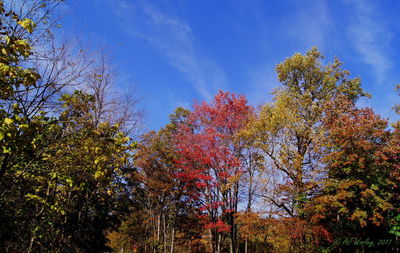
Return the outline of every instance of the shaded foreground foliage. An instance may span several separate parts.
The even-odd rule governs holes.
[[[256,109],[249,105],[246,97],[220,91],[211,102],[196,103],[192,109],[177,108],[170,118],[170,123],[159,130],[144,133],[136,143],[132,138],[140,114],[129,108],[134,104],[111,100],[108,91],[111,80],[109,67],[102,58],[97,62],[74,62],[64,58],[39,60],[40,52],[34,50],[33,45],[49,46],[54,54],[65,49],[52,47],[50,15],[61,1],[30,0],[17,14],[17,2],[8,4],[0,2],[0,250],[5,252],[282,252],[399,251],[400,221],[399,207],[400,159],[400,123],[395,121],[391,126],[370,108],[360,108],[355,105],[359,98],[370,96],[361,87],[360,78],[352,79],[337,58],[329,65],[321,64],[322,54],[314,47],[304,55],[297,53],[276,66],[276,72],[282,85],[273,92],[274,100]],[[47,71],[64,65],[55,72]]]

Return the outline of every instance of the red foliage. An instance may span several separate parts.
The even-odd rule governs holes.
[[[247,105],[247,101],[244,96],[238,96],[225,92],[219,91],[214,100],[210,103],[204,102],[193,106],[194,109],[188,117],[188,122],[179,126],[175,137],[178,150],[178,158],[175,163],[181,170],[176,175],[184,184],[187,189],[197,189],[197,192],[193,192],[192,198],[199,197],[204,203],[201,210],[208,214],[213,214],[212,220],[217,220],[219,217],[220,206],[229,205],[238,200],[233,200],[226,198],[222,198],[221,195],[230,188],[225,186],[238,178],[242,172],[241,162],[238,156],[238,150],[233,143],[233,139],[236,133],[247,124],[254,111],[252,107]],[[209,223],[207,228],[214,228],[220,231],[228,231],[227,225],[222,225],[221,220],[216,223]]]
[[[326,156],[325,161],[329,164],[331,171],[340,169],[351,165],[358,168],[358,171],[351,172],[365,173],[364,169],[371,166],[371,164],[382,165],[388,160],[388,155],[387,144],[390,138],[390,133],[387,129],[387,121],[382,119],[369,108],[362,109],[358,109],[350,102],[343,99],[339,99],[332,105],[337,109],[329,111],[325,119],[324,124],[329,130],[329,146],[336,147],[335,151],[331,152]]]
[[[205,225],[204,227],[207,229],[215,229],[219,232],[230,232],[231,228],[232,227],[220,220],[216,221],[218,222],[211,222]]]

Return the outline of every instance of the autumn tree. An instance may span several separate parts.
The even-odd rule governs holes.
[[[247,134],[255,136],[255,146],[262,151],[269,168],[270,174],[278,180],[276,185],[270,185],[263,195],[269,202],[287,215],[295,217],[301,215],[303,205],[318,185],[318,178],[320,174],[320,156],[319,150],[321,146],[320,140],[324,133],[321,124],[323,116],[327,108],[326,103],[338,95],[343,95],[354,102],[358,97],[368,95],[360,88],[360,78],[349,79],[349,72],[341,68],[342,63],[336,58],[333,63],[326,65],[321,64],[322,54],[314,47],[304,55],[297,53],[276,66],[279,81],[284,85],[274,91],[274,102],[266,104],[262,107],[257,120],[253,121],[247,130]]]
[[[146,195],[145,209],[149,224],[148,225],[152,235],[148,240],[149,245],[153,244],[158,250],[173,252],[176,243],[177,221],[179,214],[185,213],[185,205],[182,201],[183,196],[180,190],[181,184],[176,178],[177,169],[174,163],[176,156],[176,149],[173,143],[174,123],[169,124],[157,132],[152,131],[143,135],[138,147],[137,158],[135,163],[139,169],[138,176],[143,185],[143,189]],[[179,117],[178,114],[183,117],[188,116],[188,111],[178,108],[174,116],[170,117]]]
[[[13,102],[13,97],[17,94],[20,87],[29,88],[34,88],[37,81],[40,77],[36,70],[24,65],[25,60],[31,55],[32,49],[30,44],[20,36],[11,33],[10,29],[11,25],[3,21],[10,19],[13,25],[20,27],[28,33],[33,31],[34,27],[34,23],[29,19],[24,19],[14,14],[12,10],[6,10],[3,1],[0,1],[0,114],[0,204],[1,214],[0,237],[1,247],[5,247],[9,241],[17,240],[23,236],[13,233],[15,226],[12,221],[18,222],[24,219],[23,215],[19,216],[19,209],[23,208],[23,204],[17,202],[18,197],[24,193],[12,191],[18,180],[18,174],[30,168],[31,163],[37,160],[36,152],[40,149],[41,139],[40,134],[44,124],[46,124],[46,120],[40,115],[30,118],[24,115],[21,104]]]
[[[77,80],[84,76],[83,71],[87,65],[69,61],[64,48],[53,47],[51,33],[49,29],[54,23],[49,19],[51,11],[59,5],[60,1],[41,1],[0,1],[0,121],[0,248],[5,251],[20,252],[66,250],[76,251],[105,250],[104,230],[114,224],[116,216],[112,215],[120,206],[120,200],[126,198],[122,171],[129,170],[131,158],[131,147],[127,138],[120,127],[106,122],[102,118],[96,125],[92,125],[96,99],[84,91],[62,96],[62,101],[54,103],[61,95],[63,88],[77,84]],[[52,49],[46,53],[36,51],[41,45],[44,50]]]
[[[137,187],[132,188],[132,198],[137,201],[131,205],[131,213],[126,217],[118,230],[109,234],[110,245],[112,245],[114,250],[119,250],[130,248],[135,248],[144,252],[182,252],[189,249],[194,253],[201,245],[201,226],[197,219],[198,213],[196,203],[187,201],[188,197],[183,188],[183,184],[175,175],[181,170],[175,165],[178,155],[174,139],[178,126],[186,123],[190,112],[179,106],[170,117],[170,123],[158,131],[151,131],[142,135],[139,142],[135,156],[135,163],[137,170],[132,174],[128,181],[139,182]]]
[[[64,110],[56,124],[52,124],[44,130],[45,139],[58,139],[46,144],[39,160],[29,165],[29,169],[18,173],[17,187],[25,186],[12,191],[21,194],[20,199],[26,206],[18,211],[25,216],[23,220],[23,234],[29,237],[20,242],[18,246],[29,251],[60,250],[89,250],[106,251],[104,233],[106,228],[110,227],[116,220],[112,213],[118,210],[118,201],[123,191],[121,181],[124,177],[124,171],[128,170],[130,165],[130,151],[132,147],[129,143],[129,138],[119,131],[118,126],[112,126],[108,122],[104,122],[97,126],[93,126],[93,96],[78,91],[73,94],[63,96]]]
[[[238,210],[240,179],[244,171],[239,155],[241,151],[239,147],[235,145],[233,140],[236,133],[247,124],[253,112],[252,107],[247,105],[245,97],[220,91],[211,103],[196,104],[188,119],[189,124],[181,125],[176,136],[179,156],[178,165],[182,170],[178,175],[181,181],[185,183],[185,187],[195,187],[195,191],[188,192],[193,200],[201,200],[203,216],[206,222],[205,228],[211,230],[211,247],[213,252],[220,252],[223,233],[229,232],[229,247],[231,252],[236,252],[237,244],[237,229],[235,221],[235,214]]]
[[[342,97],[333,102],[329,103],[330,108],[323,122],[329,132],[325,138],[326,146],[324,161],[326,165],[327,178],[323,182],[322,193],[309,202],[306,210],[312,214],[310,217],[313,222],[319,222],[325,225],[338,236],[355,236],[365,238],[376,239],[387,236],[390,225],[399,209],[398,201],[394,200],[398,197],[399,178],[394,176],[398,171],[399,145],[392,142],[393,133],[388,130],[388,122],[373,112],[370,108],[360,109],[356,108],[353,103]]]
[[[238,226],[239,238],[246,243],[243,244],[244,253],[251,252],[255,252],[261,249],[271,249],[271,248],[267,241],[268,237],[268,219],[264,217],[262,213],[258,213],[251,211],[247,210],[244,212],[238,212],[237,214],[236,221]]]
[[[85,80],[85,76],[91,71],[90,66],[93,61],[81,48],[74,44],[72,39],[64,39],[56,35],[59,25],[60,15],[58,11],[63,4],[63,0],[26,0],[16,1],[12,0],[4,2],[4,8],[11,14],[2,16],[2,23],[7,27],[4,32],[11,36],[17,37],[29,44],[31,48],[29,56],[23,60],[24,66],[33,69],[39,76],[36,81],[34,86],[27,87],[23,86],[16,87],[16,92],[9,99],[9,104],[18,103],[24,116],[31,117],[40,113],[40,111],[52,111],[58,107],[59,103],[59,99],[64,89],[69,88],[76,88]],[[29,29],[26,29],[15,21],[16,17],[19,20],[25,20],[23,24]]]
[[[20,37],[15,36],[9,32],[10,27],[1,22],[0,25],[0,30],[2,34],[0,42],[1,65],[0,108],[0,115],[2,122],[2,130],[0,135],[0,139],[2,146],[2,155],[1,162],[0,177],[4,175],[5,173],[12,165],[11,161],[14,157],[11,152],[23,147],[22,139],[29,140],[33,137],[24,136],[28,131],[23,131],[23,129],[29,129],[29,124],[31,120],[22,113],[21,104],[13,103],[13,98],[18,92],[19,87],[34,88],[37,80],[41,77],[36,70],[23,65],[25,60],[31,55],[31,47],[29,43]],[[13,22],[31,32],[34,27],[34,23],[28,19],[21,19],[17,16],[14,16],[12,11],[5,11],[3,2],[1,0],[0,5],[0,13],[2,21],[5,16],[13,16]]]

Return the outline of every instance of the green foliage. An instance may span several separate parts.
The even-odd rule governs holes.
[[[396,219],[394,219],[396,223],[392,225],[390,231],[388,232],[398,237],[399,235],[400,237],[400,214],[399,214],[394,218]]]

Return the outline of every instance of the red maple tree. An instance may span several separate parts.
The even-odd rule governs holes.
[[[180,126],[176,136],[179,158],[176,162],[181,170],[176,176],[184,183],[189,195],[194,200],[200,202],[200,209],[203,214],[199,217],[204,220],[206,228],[211,230],[213,252],[218,247],[219,239],[222,232],[229,232],[231,249],[235,247],[237,231],[234,219],[238,208],[239,196],[239,181],[244,169],[239,157],[240,149],[234,142],[235,134],[247,124],[254,111],[252,107],[248,105],[245,97],[219,91],[211,103],[195,104],[186,124]]]

